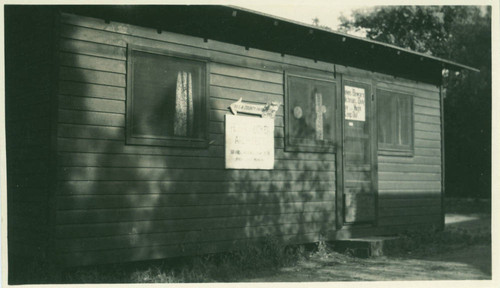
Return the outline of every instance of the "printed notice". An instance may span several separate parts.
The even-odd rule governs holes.
[[[349,86],[345,86],[344,90],[345,92],[345,119],[350,120],[361,121],[365,121],[365,89],[361,88],[353,87]]]
[[[262,118],[239,116],[225,114],[225,167],[228,169],[273,169],[274,165],[274,119],[270,118]]]

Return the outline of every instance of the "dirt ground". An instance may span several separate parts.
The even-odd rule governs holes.
[[[343,255],[336,255],[330,258],[323,258],[315,257],[299,262],[296,266],[281,269],[279,273],[273,275],[242,280],[245,282],[304,282],[327,281],[379,281],[402,280],[482,280],[491,279],[491,245],[478,245],[455,251],[424,257],[388,257],[384,256],[375,258],[365,259],[352,258],[348,259]]]
[[[306,260],[302,260],[292,267],[282,268],[276,273],[253,278],[237,280],[245,282],[302,282],[325,281],[379,281],[402,280],[484,280],[492,278],[491,265],[491,244],[474,244],[459,248],[449,246],[451,249],[432,253],[405,253],[394,256],[387,256],[365,259],[356,258],[333,252],[314,255]],[[473,233],[484,229],[491,230],[490,214],[446,214],[446,229],[457,228],[465,229]]]

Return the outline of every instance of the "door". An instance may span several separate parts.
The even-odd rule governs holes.
[[[343,81],[342,90],[342,95],[344,112],[343,119],[343,197],[344,224],[367,224],[375,222],[375,197],[373,181],[374,162],[376,158],[372,157],[373,150],[372,131],[372,93],[371,84],[352,81]]]

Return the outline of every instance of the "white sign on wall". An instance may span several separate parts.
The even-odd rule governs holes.
[[[345,86],[344,90],[345,92],[345,120],[365,121],[365,89],[361,88],[353,87],[349,86]]]
[[[274,119],[270,118],[263,118],[239,116],[225,114],[225,167],[229,169],[273,169],[274,165]]]

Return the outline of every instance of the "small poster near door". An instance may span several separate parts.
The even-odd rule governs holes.
[[[349,86],[344,86],[345,96],[345,119],[348,120],[361,121],[365,121],[365,89]]]

